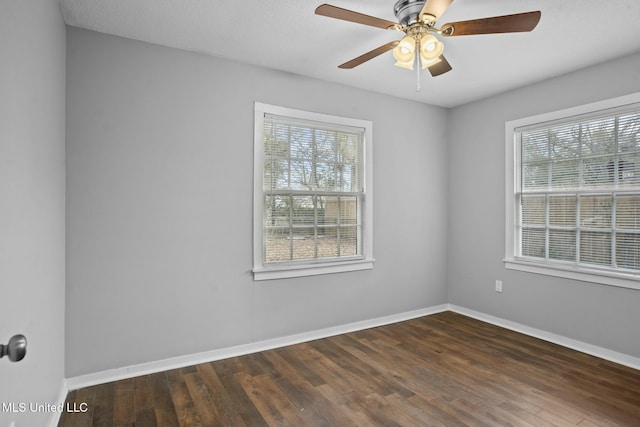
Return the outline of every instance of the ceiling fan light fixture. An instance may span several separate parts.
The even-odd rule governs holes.
[[[393,51],[395,57],[399,60],[405,60],[413,56],[416,48],[416,41],[414,37],[407,35],[400,41]]]
[[[393,50],[392,53],[397,62],[396,61],[395,65],[400,67],[409,69],[413,69],[413,64],[415,60],[416,39],[408,35],[403,38]]]
[[[394,65],[399,67],[411,70],[415,69],[414,68],[413,64],[414,66],[415,59],[413,58],[410,60],[406,61],[402,61],[398,60]]]
[[[420,47],[419,53],[422,61],[425,62],[431,61],[440,57],[444,49],[444,45],[434,36],[430,34],[426,34],[421,38],[419,43]]]

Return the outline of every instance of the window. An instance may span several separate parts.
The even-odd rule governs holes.
[[[254,280],[260,280],[340,272],[372,268],[371,140],[372,122],[326,115],[255,103],[254,174]]]
[[[507,212],[507,267],[542,273],[640,289],[640,102],[640,96],[635,95],[509,123],[507,127],[507,159],[512,163],[508,177]]]

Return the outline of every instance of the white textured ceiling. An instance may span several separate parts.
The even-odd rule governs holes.
[[[439,106],[452,107],[618,57],[640,51],[640,0],[455,0],[439,21],[437,27],[448,22],[537,10],[542,12],[540,23],[532,33],[466,36],[443,38],[446,56],[454,70],[435,78],[425,71],[421,75],[421,91],[416,91],[416,72],[395,67],[391,51],[350,70],[337,69],[338,65],[389,41],[401,38],[399,33],[315,15],[315,8],[326,1],[290,0],[59,0],[68,25],[234,60],[344,84]],[[394,0],[325,0],[330,4],[396,22],[393,12]]]

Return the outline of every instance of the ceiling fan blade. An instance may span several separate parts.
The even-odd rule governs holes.
[[[351,60],[340,65],[339,64],[339,68],[344,69],[351,69],[388,51],[394,48],[400,41],[392,41]]]
[[[383,29],[387,29],[391,27],[396,28],[399,24],[394,22],[374,17],[349,10],[326,4],[322,4],[315,9],[315,14],[319,15],[343,20],[371,26]]]
[[[533,30],[539,22],[541,15],[541,11],[532,11],[523,13],[485,18],[472,20],[447,23],[442,26],[442,36],[454,36],[484,34],[519,32],[527,32]]]
[[[438,20],[440,16],[444,13],[453,1],[454,0],[427,0],[424,5],[419,15],[421,18],[425,15],[429,15],[433,16],[432,22]]]
[[[435,77],[445,73],[453,69],[452,68],[451,66],[443,55],[439,56],[440,61],[439,62],[429,67],[428,66],[429,71],[433,77]]]

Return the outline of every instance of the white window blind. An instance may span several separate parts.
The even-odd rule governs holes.
[[[640,103],[555,121],[536,124],[515,129],[516,165],[515,202],[516,206],[515,237],[515,256],[539,261],[632,273],[640,273]]]
[[[274,277],[273,271],[286,270],[284,277],[323,273],[315,267],[332,266],[325,272],[346,271],[365,268],[356,264],[365,260],[371,269],[371,213],[369,209],[371,199],[370,184],[370,155],[365,148],[371,137],[371,122],[305,112],[260,104],[256,106],[256,178],[254,194],[254,271],[256,279],[265,271]],[[345,265],[351,266],[345,269],[334,268]]]

